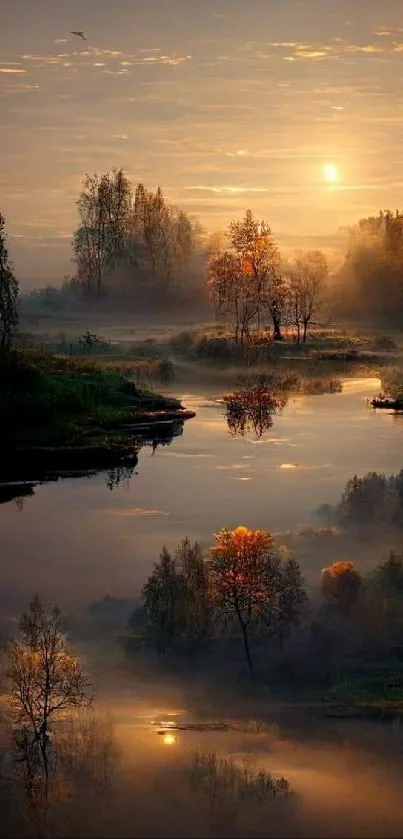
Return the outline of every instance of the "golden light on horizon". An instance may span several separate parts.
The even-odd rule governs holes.
[[[325,181],[329,184],[334,184],[338,182],[339,178],[339,170],[337,166],[333,163],[328,163],[323,166],[323,174]]]

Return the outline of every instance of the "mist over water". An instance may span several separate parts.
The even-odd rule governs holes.
[[[196,411],[196,418],[185,424],[183,435],[174,439],[170,446],[156,449],[145,448],[140,451],[137,470],[129,482],[109,491],[105,473],[88,478],[64,480],[36,487],[34,496],[26,499],[21,512],[13,502],[0,506],[3,556],[12,556],[12,561],[2,564],[0,598],[2,612],[19,612],[36,588],[47,599],[69,610],[106,594],[136,597],[163,544],[173,549],[185,535],[210,547],[212,534],[224,526],[231,528],[241,524],[274,532],[293,530],[311,519],[315,509],[324,502],[332,504],[338,500],[347,480],[355,473],[362,474],[369,470],[391,474],[400,463],[403,418],[369,410],[365,400],[380,388],[376,378],[345,381],[342,394],[292,397],[281,415],[274,417],[274,426],[258,441],[252,433],[244,438],[231,436],[226,423],[224,406],[218,401],[223,391],[212,387],[190,393],[178,393],[186,406]],[[310,568],[302,558],[304,574],[315,573],[324,565],[323,557]]]
[[[114,639],[90,641],[84,637],[74,645],[90,673],[100,710],[113,720],[116,761],[107,794],[101,796],[86,787],[76,794],[73,807],[63,802],[54,807],[51,836],[182,837],[248,836],[269,837],[403,836],[399,782],[403,768],[403,737],[396,726],[328,719],[316,708],[301,710],[247,693],[245,686],[222,688],[202,676],[186,684],[180,676],[142,668],[126,658]],[[185,535],[210,547],[212,534],[224,525],[268,529],[285,537],[314,521],[314,510],[323,502],[336,503],[349,477],[371,470],[391,474],[400,466],[402,418],[369,410],[365,400],[379,390],[379,380],[366,378],[345,381],[342,394],[292,397],[259,441],[254,434],[230,435],[220,389],[209,385],[176,395],[197,414],[168,447],[141,449],[136,473],[111,492],[105,474],[40,485],[19,509],[14,501],[0,506],[3,557],[0,586],[0,614],[6,622],[24,609],[33,592],[38,591],[49,607],[55,603],[72,615],[106,594],[135,599],[163,544],[173,549]],[[190,786],[189,773],[196,750],[228,756],[237,765],[259,768],[288,780],[294,793],[285,803],[275,799],[270,805],[236,804],[221,799],[214,806],[204,791]],[[357,558],[366,567],[379,561],[381,545],[355,542],[353,535],[326,545],[300,542],[298,557],[308,584],[317,581],[320,569],[344,552]],[[227,732],[193,730],[191,726],[219,720],[229,725]],[[185,728],[166,741],[157,732],[163,726],[179,724]],[[252,717],[264,722],[269,729],[254,734],[244,728]]]

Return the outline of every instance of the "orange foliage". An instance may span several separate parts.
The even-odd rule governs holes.
[[[339,561],[335,562],[330,566],[324,569],[322,573],[325,574],[325,573],[335,579],[346,573],[358,573],[354,562],[345,560],[347,561]]]
[[[262,550],[269,549],[273,543],[272,535],[268,532],[263,530],[250,530],[244,526],[239,526],[232,531],[223,530],[218,533],[216,537],[216,542],[211,551],[224,551],[235,554],[240,558],[246,558]]]

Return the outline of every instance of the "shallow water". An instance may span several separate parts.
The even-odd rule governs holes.
[[[244,439],[229,435],[222,406],[213,392],[178,394],[186,406],[198,412],[196,418],[185,425],[183,436],[176,438],[168,448],[141,450],[137,472],[127,488],[123,484],[112,492],[107,488],[105,475],[62,481],[37,487],[34,496],[26,500],[21,511],[13,501],[0,507],[2,562],[0,574],[0,609],[3,616],[21,609],[34,591],[69,610],[107,593],[118,596],[136,596],[163,543],[172,548],[185,536],[200,539],[208,546],[213,533],[223,526],[232,527],[241,524],[278,531],[294,528],[297,523],[307,521],[320,503],[337,501],[348,477],[371,470],[396,473],[402,466],[403,418],[368,409],[366,399],[381,389],[378,379],[358,379],[345,382],[342,394],[293,398],[260,442],[250,436]]]

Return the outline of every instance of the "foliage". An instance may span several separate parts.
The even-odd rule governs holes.
[[[266,311],[270,313],[273,323],[274,339],[281,339],[281,317],[280,313],[282,289],[281,272],[281,258],[270,227],[265,220],[259,222],[254,216],[251,210],[247,210],[243,220],[230,223],[228,234],[231,249],[211,257],[208,266],[207,283],[218,315],[223,315],[233,323],[235,342],[249,343],[252,326],[256,321],[258,332]]]
[[[142,596],[148,631],[155,644],[157,651],[160,656],[169,652],[178,640],[184,630],[185,618],[185,579],[178,571],[175,559],[171,556],[166,547],[162,548],[159,561],[155,563],[153,572],[148,578],[142,590]]]
[[[102,175],[86,175],[83,185],[83,189],[77,202],[79,226],[74,236],[73,245],[74,258],[77,268],[77,280],[86,292],[101,294],[105,277],[125,251],[126,229],[132,203],[131,185],[121,169]]]
[[[0,353],[3,354],[10,350],[15,340],[18,326],[18,303],[19,287],[10,262],[6,238],[5,221],[4,216],[0,213]]]
[[[243,436],[248,433],[253,433],[256,438],[260,439],[266,431],[273,426],[273,416],[281,412],[287,401],[287,397],[274,391],[265,384],[264,380],[248,384],[225,398],[227,423],[231,434]]]
[[[400,526],[403,522],[403,469],[397,475],[393,475],[388,478],[383,474],[379,474],[375,472],[368,473],[362,477],[355,475],[347,483],[340,502],[335,510],[333,510],[333,515],[339,523],[345,526],[354,525],[367,525],[371,523],[388,522]]]
[[[168,293],[180,289],[186,276],[192,273],[203,257],[200,226],[185,213],[168,205],[160,187],[153,193],[140,183],[134,188],[122,169],[114,169],[111,173],[86,175],[78,202],[79,225],[73,239],[73,251],[77,272],[70,285],[81,294],[105,294],[120,296]]]
[[[252,339],[252,332],[255,327],[258,336],[269,317],[272,321],[274,342],[283,340],[282,327],[296,326],[296,340],[306,342],[308,326],[319,310],[322,291],[328,275],[328,267],[326,259],[320,251],[298,252],[292,264],[284,265],[270,227],[266,221],[258,221],[249,209],[243,219],[231,223],[228,231],[229,249],[223,251],[215,250],[210,257],[207,273],[207,283],[217,316],[233,327],[235,345],[250,346]]]
[[[175,556],[176,564],[185,582],[185,594],[184,633],[192,652],[200,648],[210,635],[212,627],[213,616],[210,595],[210,583],[208,569],[204,557],[202,548],[199,542],[192,543],[186,537],[178,547]]]
[[[396,213],[388,211],[379,212],[378,216],[361,219],[358,224],[349,230],[349,241],[344,263],[338,274],[330,294],[330,306],[337,315],[356,321],[361,320],[370,320],[378,325],[384,323],[400,327],[403,313],[403,213],[397,209]]]
[[[251,641],[272,637],[283,641],[298,624],[306,602],[305,588],[298,563],[293,556],[283,556],[275,549],[271,535],[265,531],[251,531],[241,527],[233,531],[223,530],[217,535],[209,556],[205,558],[200,544],[184,539],[173,556],[164,548],[142,590],[142,608],[133,613],[130,623],[135,635],[140,631],[145,641],[150,640],[160,656],[184,652],[192,656],[207,649],[207,641],[210,650],[229,634],[236,639],[240,632],[249,668],[253,671]]]
[[[284,561],[274,546],[271,534],[267,531],[259,530],[252,531],[244,527],[239,527],[232,531],[224,529],[217,534],[211,552],[212,556],[210,572],[213,599],[218,613],[224,621],[234,622],[238,624],[242,636],[245,654],[250,672],[254,672],[251,649],[251,637],[259,631],[269,635],[276,634],[281,636],[289,631],[290,627],[297,624],[305,598],[302,579],[299,573],[298,565],[295,560]]]
[[[9,445],[48,445],[73,445],[82,441],[89,432],[104,438],[106,432],[118,429],[121,424],[132,422],[136,411],[153,410],[155,406],[164,407],[164,400],[136,387],[127,377],[127,373],[136,372],[136,363],[127,369],[124,365],[109,365],[81,358],[56,356],[51,353],[34,350],[16,350],[8,354],[1,367],[3,395],[0,405],[0,420]],[[166,379],[166,371],[161,368],[160,361],[152,365],[143,362],[142,379]],[[25,421],[28,414],[30,418],[29,426]]]
[[[322,572],[321,589],[321,593],[328,607],[344,615],[349,615],[356,604],[359,596],[362,580],[360,575],[352,561],[340,561],[334,563]]]
[[[14,724],[18,728],[31,733],[36,740],[46,742],[51,721],[58,715],[72,708],[81,707],[89,702],[88,686],[77,658],[68,647],[62,631],[61,613],[56,607],[50,615],[46,615],[42,604],[37,595],[30,605],[29,609],[22,617],[20,623],[20,638],[11,643],[8,650],[9,664],[7,675],[9,700],[14,716]]]

